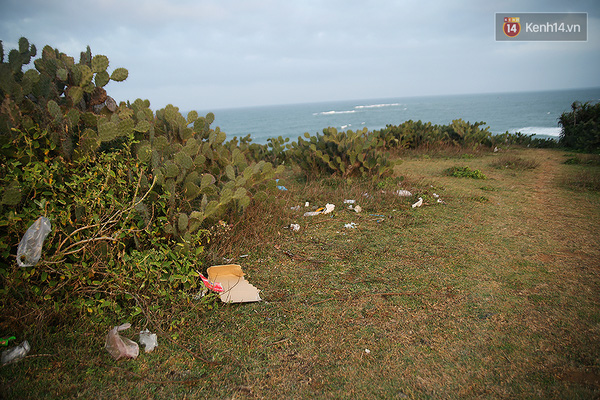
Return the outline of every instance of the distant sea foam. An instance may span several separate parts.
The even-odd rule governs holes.
[[[519,132],[526,135],[533,135],[531,134],[545,136],[559,137],[561,133],[561,128],[559,127],[556,128],[552,127],[522,127],[524,128],[513,129],[507,130],[511,133]]]
[[[333,127],[339,130],[359,130],[365,127],[371,131],[384,128],[387,124],[396,125],[408,120],[428,122],[441,125],[449,124],[456,118],[471,122],[485,122],[493,134],[521,132],[528,135],[533,134],[554,137],[559,137],[561,130],[558,124],[558,119],[562,113],[571,110],[571,104],[575,101],[600,101],[600,88],[586,89],[558,90],[553,91],[414,97],[383,99],[353,100],[253,107],[201,111],[202,114],[211,111],[215,114],[214,126],[218,126],[226,133],[228,138],[250,136],[255,143],[267,143],[268,138],[283,137],[295,140],[306,132],[312,135],[322,132],[324,128]]]

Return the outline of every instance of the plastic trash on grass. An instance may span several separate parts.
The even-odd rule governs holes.
[[[423,203],[423,199],[420,197],[419,197],[417,202],[413,204],[412,203],[412,208],[421,207]]]
[[[329,204],[329,203],[324,207],[322,207],[312,212],[308,212],[304,213],[304,216],[313,216],[321,214],[327,214],[331,212],[335,209],[335,205],[333,204]]]
[[[412,196],[412,194],[411,192],[407,190],[404,190],[400,189],[402,190],[397,190],[396,194],[401,197],[408,197]]]
[[[207,269],[208,279],[216,284],[220,284],[223,290],[220,294],[221,300],[226,303],[256,302],[262,300],[259,294],[260,290],[245,280],[241,266],[236,264],[222,265],[212,266]]]
[[[107,336],[105,346],[106,350],[117,360],[121,358],[131,358],[135,359],[139,354],[139,347],[137,343],[127,338],[123,338],[118,333],[131,327],[131,323],[125,323],[110,330]]]
[[[220,283],[211,282],[209,279],[205,277],[201,274],[199,274],[199,275],[203,282],[206,288],[216,292],[223,292],[223,288]]]
[[[27,340],[25,340],[18,346],[3,351],[1,355],[1,364],[6,365],[13,362],[16,362],[24,358],[28,354],[30,350],[30,346]]]
[[[36,265],[40,258],[44,240],[51,231],[51,224],[49,219],[45,217],[40,217],[30,226],[19,243],[17,251],[17,262],[20,267],[28,267]]]
[[[144,345],[145,347],[145,352],[147,353],[152,352],[154,348],[158,346],[156,333],[152,333],[147,329],[145,330],[140,332],[139,340],[140,344]]]

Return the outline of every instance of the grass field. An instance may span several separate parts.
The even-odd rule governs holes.
[[[137,340],[136,331],[146,328],[159,333],[159,348],[134,360],[114,361],[103,348],[108,328],[85,324],[25,328],[33,350],[25,360],[0,368],[0,398],[189,399],[243,399],[334,398],[437,399],[488,398],[591,399],[600,397],[600,164],[596,157],[570,154],[559,150],[517,149],[495,153],[444,155],[413,152],[399,155],[403,160],[392,177],[380,182],[331,178],[306,181],[290,170],[279,182],[288,189],[266,205],[251,207],[247,216],[210,245],[212,263],[240,263],[249,281],[261,289],[262,302],[225,305],[212,296],[144,315],[143,324],[122,333]],[[455,166],[479,170],[487,179],[449,176],[445,171]],[[313,206],[337,205],[333,214],[304,217],[306,200]],[[360,214],[348,209],[344,199],[354,199],[362,209]],[[411,190],[413,197],[400,197],[393,193],[399,189]],[[302,226],[297,233],[285,227],[293,222]],[[422,207],[410,207],[420,196],[424,200]]]

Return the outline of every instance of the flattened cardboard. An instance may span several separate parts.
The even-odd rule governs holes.
[[[208,279],[212,282],[221,284],[224,291],[220,293],[220,297],[223,302],[228,303],[254,302],[261,301],[259,294],[260,290],[245,280],[243,271],[240,265],[232,264],[222,265],[212,266],[207,269]]]

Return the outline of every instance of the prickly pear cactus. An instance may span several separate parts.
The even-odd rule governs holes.
[[[389,173],[394,165],[386,154],[382,153],[382,149],[376,136],[369,135],[366,128],[360,131],[351,131],[339,132],[334,128],[323,129],[323,135],[310,136],[307,132],[304,136],[309,140],[299,137],[297,142],[293,142],[288,157],[299,165],[302,170],[308,175],[319,174],[338,174],[344,177],[357,176],[365,176],[378,177]]]
[[[95,150],[98,146],[91,146],[89,129],[97,131],[97,141],[113,140],[123,135],[127,129],[127,123],[119,127],[116,134],[102,121],[89,115],[108,115],[116,112],[116,103],[106,92],[104,88],[111,80],[124,81],[129,73],[123,68],[117,68],[109,75],[109,62],[107,57],[103,55],[92,56],[90,48],[81,53],[79,63],[69,56],[49,46],[44,47],[39,58],[33,61],[34,66],[23,73],[23,67],[29,64],[37,54],[36,46],[30,44],[26,38],[20,38],[19,49],[10,50],[6,63],[2,54],[0,69],[0,95],[5,101],[5,106],[0,119],[0,134],[4,136],[4,140],[10,140],[12,129],[28,129],[37,124],[50,127],[57,151],[62,157],[69,159],[75,155],[81,156]]]
[[[158,177],[159,186],[170,193],[178,193],[179,197],[172,197],[167,214],[169,233],[180,238],[185,242],[200,228],[221,219],[225,219],[233,212],[242,212],[250,204],[252,197],[275,187],[274,175],[277,171],[269,162],[248,160],[245,153],[231,143],[226,142],[226,134],[217,127],[213,130],[210,126],[214,119],[214,114],[210,113],[203,117],[192,111],[185,118],[176,107],[169,105],[163,109],[156,112],[156,118],[148,131],[152,135],[147,135],[146,141],[140,142],[137,156],[152,160],[152,173]]]

